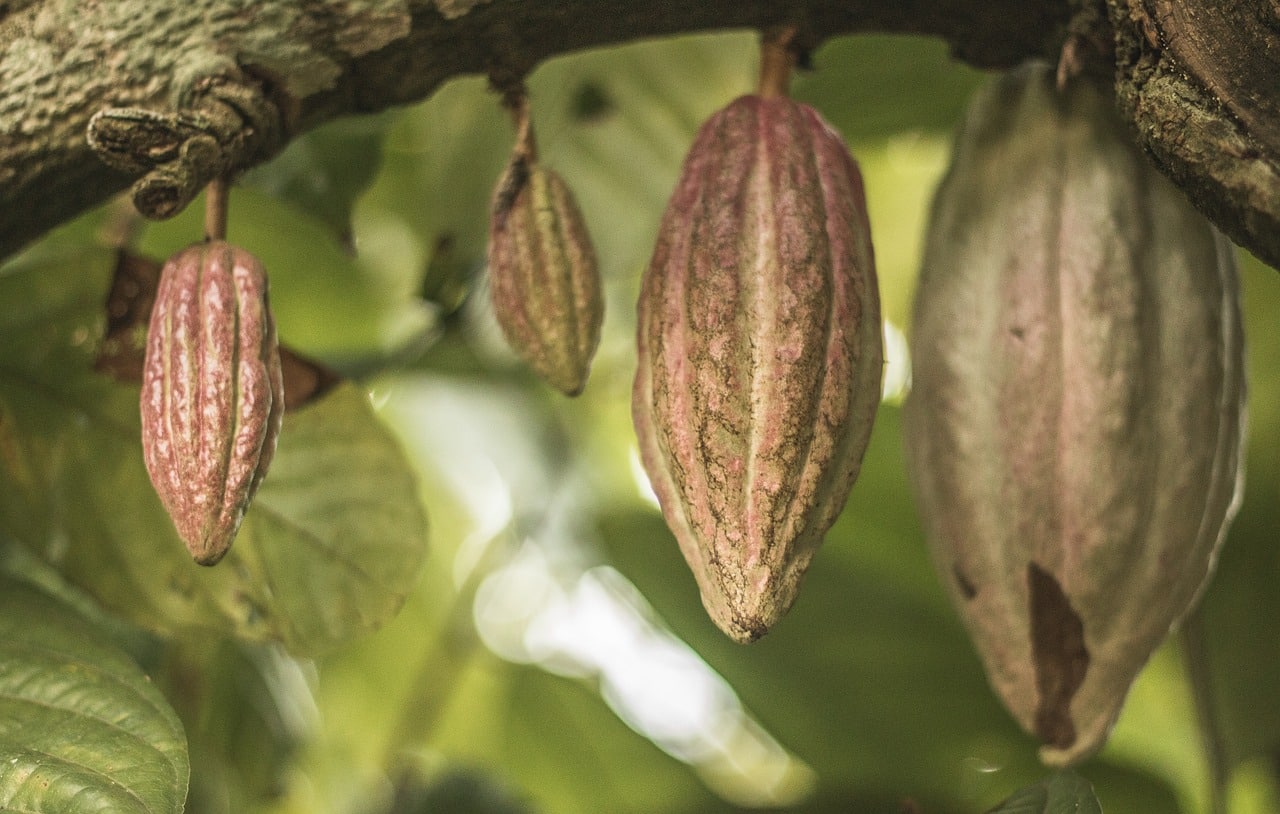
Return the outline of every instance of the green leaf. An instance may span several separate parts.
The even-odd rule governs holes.
[[[414,477],[398,445],[373,414],[367,394],[354,385],[345,385],[312,406],[286,417],[277,455],[242,528],[244,566],[259,576],[263,599],[280,618],[271,638],[310,645],[296,649],[315,651],[375,628],[395,613],[416,582],[428,532]]]
[[[0,432],[0,475],[11,487],[0,491],[0,526],[106,605],[151,629],[169,634],[216,631],[256,640],[279,640],[297,654],[316,654],[374,628],[393,616],[416,580],[425,545],[426,526],[413,473],[393,438],[374,415],[367,394],[348,383],[303,410],[286,415],[276,456],[229,556],[214,569],[194,565],[150,485],[141,456],[137,387],[117,384],[90,369],[101,330],[108,268],[95,249],[13,265],[0,280]]]
[[[1011,796],[988,814],[1102,814],[1102,809],[1090,784],[1074,772],[1061,772],[1038,784],[1022,789]]]
[[[181,724],[159,692],[128,656],[104,638],[103,631],[55,598],[30,585],[0,575],[0,811],[46,814],[109,812],[113,814],[159,814],[183,811],[190,768]]]

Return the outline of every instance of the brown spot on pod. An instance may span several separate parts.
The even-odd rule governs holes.
[[[633,413],[643,461],[666,518],[696,578],[704,604],[715,623],[734,640],[747,643],[766,633],[794,603],[803,573],[844,504],[858,472],[879,400],[883,357],[878,292],[861,174],[840,137],[808,106],[783,97],[744,96],[711,117],[698,133],[661,223],[656,249],[643,280],[639,303],[638,368],[633,394]]]
[[[283,385],[276,333],[268,302],[265,269],[251,253],[220,240],[190,246],[169,259],[162,270],[148,331],[140,405],[144,457],[152,483],[196,562],[213,565],[226,554],[274,453],[284,407]]]
[[[1027,584],[1032,653],[1039,701],[1035,716],[1035,732],[1045,743],[1057,748],[1069,748],[1075,741],[1076,735],[1070,712],[1070,703],[1087,673],[1089,657],[1084,641],[1082,623],[1054,576],[1033,562],[1027,565]]]
[[[1053,69],[1037,63],[1012,72],[982,91],[971,106],[933,206],[912,331],[913,386],[904,415],[909,470],[931,548],[998,694],[1023,727],[1043,739],[1042,759],[1057,766],[1077,762],[1101,748],[1136,675],[1205,585],[1239,496],[1244,418],[1243,340],[1232,248],[1133,147],[1106,94],[1080,79],[1057,91]]]

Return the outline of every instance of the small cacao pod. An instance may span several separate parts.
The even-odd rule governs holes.
[[[997,80],[974,100],[959,134],[949,172],[936,193],[916,302],[912,343],[913,386],[904,415],[909,470],[938,570],[972,637],[995,690],[1020,724],[1044,743],[1040,757],[1052,766],[1075,763],[1101,748],[1135,676],[1204,586],[1238,501],[1244,421],[1243,341],[1232,247],[1133,146],[1108,97],[1085,81],[1073,80],[1060,92],[1049,66],[1032,63]]]
[[[283,381],[276,333],[267,298],[267,279],[261,263],[250,253],[218,239],[188,247],[170,258],[162,270],[149,325],[140,404],[144,457],[151,481],[193,557],[201,564],[213,565],[226,554],[274,453],[284,407]]]
[[[633,414],[643,462],[668,524],[692,570],[711,619],[730,637],[745,644],[762,636],[793,605],[803,573],[844,504],[858,472],[880,398],[883,355],[878,291],[861,174],[841,139],[811,107],[780,96],[751,96],[741,97],[711,117],[697,134],[661,223],[655,252],[643,280],[638,309],[638,369],[633,392]]]
[[[583,391],[600,337],[603,314],[603,300],[596,258],[582,215],[563,179],[528,155],[517,152],[498,187],[492,209],[488,259],[491,299],[498,321],[510,345],[544,380],[571,397]]]

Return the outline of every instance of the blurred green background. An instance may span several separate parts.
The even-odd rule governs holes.
[[[707,115],[754,86],[757,37],[738,33],[658,41],[562,57],[540,66],[528,80],[541,154],[574,188],[594,238],[607,288],[606,332],[585,394],[569,401],[534,379],[505,347],[488,308],[483,276],[489,198],[514,138],[512,125],[482,78],[455,80],[421,106],[333,124],[299,139],[277,160],[250,173],[233,193],[229,237],[264,259],[282,341],[358,379],[408,459],[431,529],[420,575],[414,556],[362,538],[343,556],[377,562],[405,599],[400,612],[369,636],[347,631],[375,627],[393,610],[370,609],[367,624],[252,636],[293,642],[292,652],[180,626],[140,650],[187,725],[193,769],[189,811],[330,814],[442,812],[726,812],[756,809],[814,812],[980,812],[1046,775],[1035,749],[989,692],[980,666],[932,571],[905,478],[898,407],[910,380],[905,339],[928,202],[947,161],[952,129],[982,76],[950,60],[943,44],[918,38],[864,37],[835,39],[814,54],[815,71],[796,78],[793,95],[816,106],[845,136],[865,175],[889,345],[885,402],[853,497],[814,563],[794,611],[758,644],[738,647],[713,628],[640,472],[630,420],[635,298],[662,210],[694,131]],[[1230,761],[1230,813],[1280,813],[1280,463],[1273,451],[1280,442],[1280,275],[1242,254],[1250,366],[1250,446],[1245,500],[1202,606],[1207,662]],[[1182,653],[1175,639],[1143,671],[1105,752],[1079,768],[1109,814],[1209,814],[1209,778]],[[199,206],[171,221],[141,228],[136,250],[161,259],[199,236]],[[105,209],[65,228],[28,256],[94,242],[116,213]],[[299,615],[322,613],[330,599],[320,593]]]

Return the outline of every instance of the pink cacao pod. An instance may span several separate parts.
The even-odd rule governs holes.
[[[168,260],[161,273],[148,333],[140,404],[144,457],[153,485],[196,562],[212,566],[226,554],[274,453],[284,407],[283,381],[276,333],[267,298],[267,279],[262,265],[251,253],[220,240],[191,245]]]
[[[980,653],[992,686],[1022,726],[1044,742],[1040,757],[1052,766],[1075,763],[1101,748],[1137,673],[1204,587],[1239,497],[1244,420],[1243,342],[1234,259],[1229,244],[1133,146],[1108,97],[1082,80],[1059,92],[1048,65],[1022,67],[989,86],[972,104],[955,147],[952,165],[935,198],[916,303],[912,345],[913,388],[904,410],[908,464],[936,565]]]
[[[585,222],[568,187],[558,175],[527,156],[517,154],[497,188],[492,212],[488,260],[492,303],[498,321],[510,345],[545,380],[570,397],[583,391],[600,337],[604,307],[597,262]]]
[[[643,461],[668,524],[696,578],[704,604],[713,621],[730,637],[745,644],[762,636],[794,603],[803,573],[844,504],[858,472],[880,397],[883,355],[877,283],[861,175],[840,137],[808,106],[783,97],[743,96],[710,118],[699,130],[661,224],[656,250],[643,280],[639,303],[638,369],[633,392],[633,413]]]

